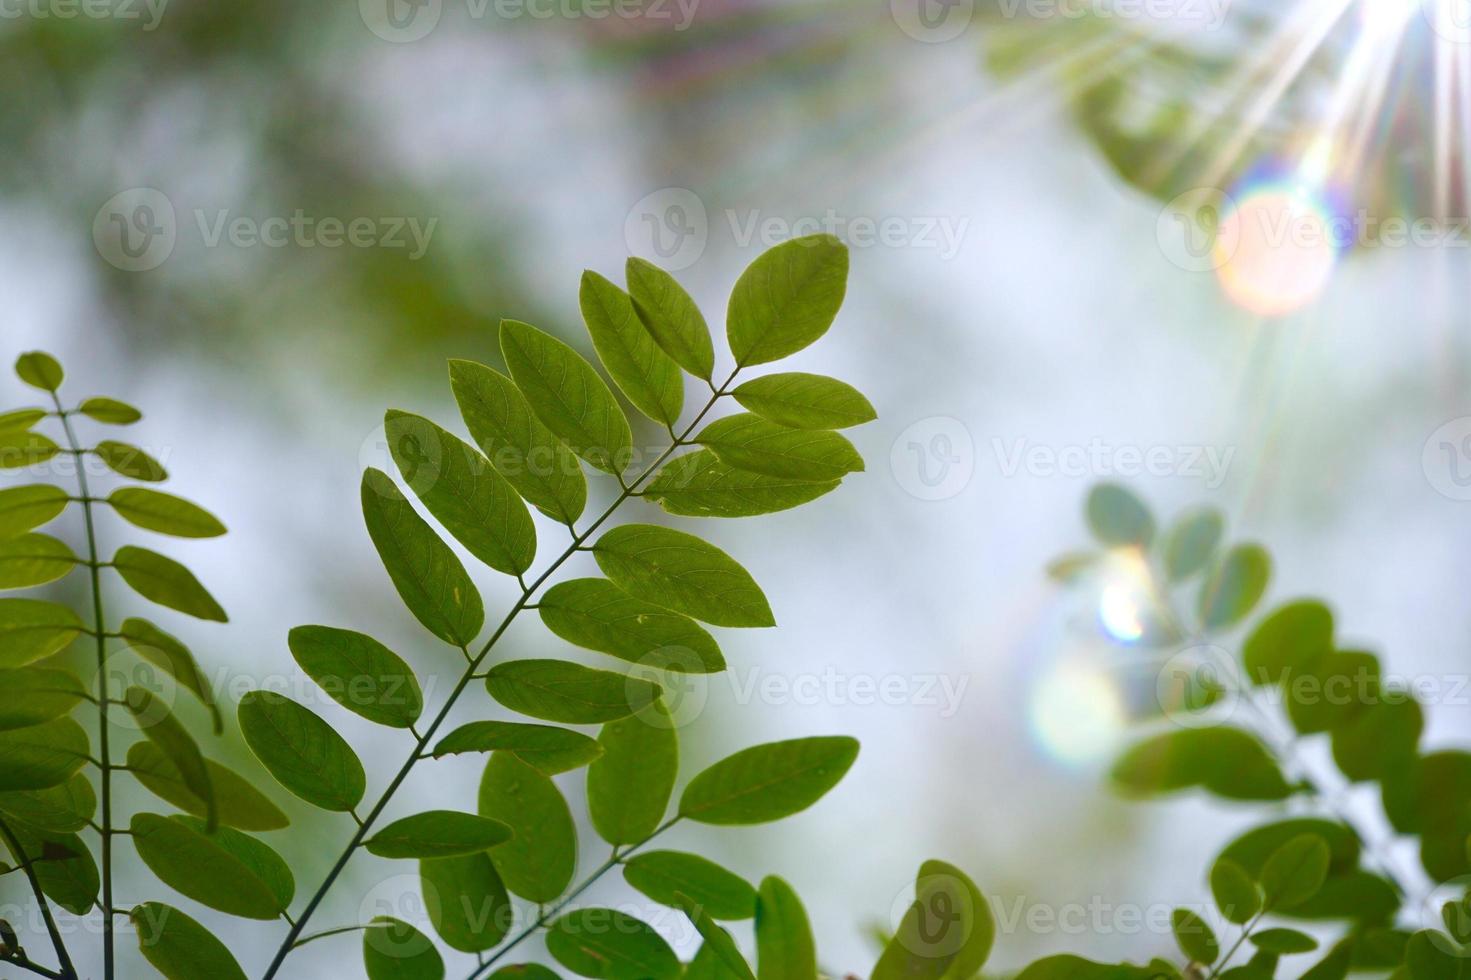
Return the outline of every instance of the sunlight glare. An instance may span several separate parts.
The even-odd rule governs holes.
[[[1084,765],[1110,755],[1126,723],[1124,705],[1114,680],[1099,668],[1079,661],[1064,661],[1054,665],[1034,687],[1029,714],[1034,736],[1050,757],[1069,765]]]

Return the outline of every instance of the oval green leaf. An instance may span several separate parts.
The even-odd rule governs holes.
[[[337,703],[368,720],[391,727],[410,728],[422,713],[423,701],[420,686],[411,668],[397,655],[372,637],[354,631],[322,626],[299,626],[288,633],[288,645],[297,663]]]
[[[80,681],[71,671],[41,667],[27,667],[13,670],[0,670],[0,691],[6,692],[0,702],[0,730],[30,727],[66,715],[88,696]]]
[[[916,879],[915,898],[872,973],[872,980],[965,980],[977,975],[989,954],[995,938],[995,923],[986,900],[972,881],[955,866],[931,859],[922,865]]]
[[[1203,966],[1209,966],[1215,962],[1220,953],[1218,941],[1207,923],[1196,914],[1187,909],[1179,908],[1173,911],[1171,919],[1172,930],[1179,947],[1188,959]]]
[[[262,764],[281,785],[302,799],[322,809],[344,812],[350,811],[362,800],[366,783],[362,764],[351,748],[333,728],[308,709],[280,695],[262,691],[251,691],[241,698],[238,711],[239,722],[247,744]]]
[[[646,923],[617,910],[602,908],[583,908],[566,913],[548,926],[546,940],[547,951],[560,963],[576,974],[596,980],[678,980],[681,974],[681,964],[673,951],[658,933]]]
[[[819,483],[839,480],[848,474],[863,471],[863,459],[847,439],[833,431],[789,428],[769,421],[754,413],[741,413],[720,419],[708,425],[694,440],[709,449],[724,462],[733,468],[776,477]]]
[[[246,976],[226,946],[197,922],[179,910],[156,902],[147,902],[135,906],[128,914],[136,929],[140,950],[145,959],[168,980],[246,980]]]
[[[25,791],[11,791],[0,793],[0,812],[36,829],[52,833],[76,833],[85,828],[96,812],[97,797],[85,773],[77,772],[63,783],[49,788]]]
[[[573,644],[645,666],[677,672],[707,673],[725,670],[725,661],[713,636],[689,618],[635,598],[605,579],[585,578],[562,582],[549,589],[538,602],[538,611],[545,625],[556,635]]]
[[[655,702],[634,715],[605,725],[598,738],[603,754],[589,765],[587,787],[589,814],[595,829],[604,840],[614,845],[638,843],[652,835],[662,821],[674,788],[679,766],[678,740],[674,723],[662,703]]]
[[[1271,571],[1271,560],[1266,550],[1258,545],[1248,544],[1232,548],[1211,571],[1201,588],[1198,601],[1198,613],[1202,626],[1208,630],[1225,628],[1241,620],[1252,610],[1265,592]]]
[[[716,625],[735,627],[762,627],[776,625],[766,598],[748,572],[721,550],[693,535],[660,526],[635,524],[618,527],[604,534],[593,548],[599,568],[617,586],[632,596]]]
[[[1292,790],[1277,764],[1256,737],[1238,729],[1219,727],[1168,732],[1145,740],[1128,749],[1113,767],[1111,777],[1117,789],[1124,794],[1139,797],[1173,792],[1198,786],[1226,799],[1249,800],[1281,800],[1291,795]]]
[[[61,514],[70,501],[68,495],[58,487],[46,485],[29,485],[0,490],[0,538],[7,538],[24,533],[47,523]]]
[[[737,387],[732,393],[737,402],[749,411],[780,425],[801,429],[842,429],[866,423],[878,417],[870,401],[853,387],[839,380],[815,374],[790,372],[774,374],[750,380]]]
[[[162,464],[140,448],[129,444],[106,439],[98,444],[90,451],[108,467],[120,475],[145,482],[160,482],[167,479],[167,471]]]
[[[699,378],[710,381],[713,374],[714,354],[710,331],[703,316],[692,298],[668,272],[640,258],[630,257],[625,264],[625,280],[638,317],[660,348],[685,370]]]
[[[684,397],[683,378],[677,365],[659,345],[640,319],[628,294],[606,278],[592,271],[585,271],[582,276],[579,297],[580,308],[595,349],[612,379],[638,409],[653,420],[672,427],[679,419]]]
[[[215,761],[206,759],[205,765],[220,824],[248,831],[267,831],[289,826],[289,819],[276,805],[242,777]],[[186,783],[179,769],[159,747],[149,742],[139,742],[129,747],[126,759],[130,772],[146,789],[189,814],[200,817],[208,817],[209,804]]]
[[[18,377],[28,385],[45,391],[54,392],[59,388],[64,378],[64,372],[59,362],[50,354],[40,351],[29,351],[20,355],[15,364],[15,370]]]
[[[92,397],[83,401],[78,408],[79,412],[97,422],[115,425],[129,425],[141,420],[142,414],[138,409],[117,399],[102,397]]]
[[[47,436],[29,430],[19,429],[0,431],[0,469],[14,469],[37,465],[53,458],[61,452],[61,447]]]
[[[228,622],[228,616],[215,599],[185,566],[160,554],[133,546],[119,548],[111,563],[127,584],[138,594],[155,603],[207,621]]]
[[[1309,952],[1317,949],[1319,944],[1316,939],[1309,935],[1293,929],[1285,928],[1272,928],[1251,933],[1250,940],[1259,950],[1278,955],[1291,955]]]
[[[363,942],[364,965],[368,980],[443,980],[446,971],[441,955],[430,939],[408,923],[389,917],[380,916],[373,919],[364,931]]]
[[[284,908],[275,890],[229,848],[222,846],[216,838],[228,828],[213,835],[202,833],[187,822],[190,818],[141,813],[134,816],[130,825],[131,838],[141,859],[162,882],[185,896],[217,910],[246,918],[268,920],[276,918]]]
[[[445,736],[433,749],[433,757],[472,752],[508,751],[529,765],[550,776],[586,765],[601,754],[602,749],[596,741],[580,733],[552,726],[496,721],[470,722]]]
[[[1268,911],[1289,910],[1313,897],[1322,887],[1328,873],[1331,856],[1329,846],[1320,835],[1310,833],[1299,835],[1280,846],[1267,860],[1259,876],[1264,908]]]
[[[1146,547],[1153,538],[1156,524],[1146,505],[1128,489],[1118,484],[1104,483],[1092,488],[1086,501],[1086,516],[1090,529],[1099,542],[1108,547]]]
[[[0,600],[0,669],[21,667],[61,652],[84,630],[83,622],[68,608],[55,602],[19,598]]]
[[[0,589],[29,588],[60,580],[80,563],[70,547],[62,541],[45,534],[29,533],[0,540]]]
[[[662,850],[641,853],[627,859],[623,865],[624,878],[635,889],[660,904],[677,906],[676,896],[681,893],[691,899],[715,919],[732,921],[752,918],[755,914],[756,890],[742,878],[717,864],[697,855],[676,851]]]
[[[1255,883],[1245,869],[1238,863],[1222,856],[1213,866],[1210,875],[1210,886],[1217,908],[1228,922],[1240,925],[1251,921],[1261,907],[1261,896]]]
[[[193,503],[177,496],[146,488],[126,487],[115,490],[106,500],[116,512],[135,526],[161,533],[183,538],[209,538],[226,534],[226,528],[213,514]]]
[[[762,823],[786,817],[812,806],[841,780],[858,756],[859,744],[855,739],[838,735],[790,740],[752,746],[720,761],[698,774],[684,790],[679,807],[679,815],[701,823],[726,825]]]
[[[734,468],[706,448],[679,456],[667,463],[646,486],[641,495],[656,502],[668,513],[680,516],[711,518],[737,518],[763,515],[797,507],[830,493],[840,485],[838,480],[818,482],[799,478],[775,476]]]
[[[460,856],[485,851],[510,839],[512,834],[511,828],[499,821],[476,815],[446,810],[432,810],[394,821],[379,831],[363,845],[369,852],[384,858],[419,859]]]
[[[69,718],[62,717],[38,725],[0,732],[0,791],[44,789],[64,784],[83,766],[91,750],[86,731],[76,722]]]
[[[1166,534],[1163,546],[1163,552],[1166,575],[1171,582],[1181,582],[1205,569],[1214,557],[1224,535],[1225,522],[1220,512],[1212,508],[1201,508],[1186,513],[1177,519]]]
[[[505,938],[514,914],[506,889],[488,855],[483,852],[453,857],[427,859],[420,861],[419,868],[426,912],[436,932],[452,948],[461,952],[473,953],[492,949]]]
[[[769,876],[760,883],[755,920],[758,980],[815,980],[819,976],[813,934],[807,914],[798,896],[788,883],[775,876]]]
[[[743,273],[735,285],[728,307],[727,336],[738,367],[774,361],[803,349],[821,337],[830,328],[844,300],[849,264],[848,248],[833,235],[814,235],[792,240],[765,251]]]
[[[513,837],[489,853],[508,891],[534,902],[551,902],[566,890],[576,870],[577,840],[576,829],[566,801],[550,777],[506,752],[492,753],[480,783],[478,813],[510,827]]]
[[[562,661],[538,659],[511,661],[495,665],[486,673],[487,690],[496,701],[512,710],[538,719],[568,724],[600,724],[626,717],[657,700],[661,693],[660,687],[651,681]]]

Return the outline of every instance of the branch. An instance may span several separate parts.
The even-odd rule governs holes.
[[[32,890],[61,967],[61,973],[48,973],[42,974],[66,980],[76,980],[77,974],[34,869],[34,862],[27,858],[18,840],[4,820],[0,818],[0,834],[13,854],[21,861],[24,872]],[[42,969],[17,960],[15,965],[23,965],[37,973]]]

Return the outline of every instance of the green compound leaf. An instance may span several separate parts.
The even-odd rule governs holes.
[[[1199,508],[1179,517],[1164,536],[1163,551],[1166,574],[1170,582],[1181,582],[1204,570],[1212,561],[1223,537],[1225,524],[1222,515],[1214,508]]]
[[[662,703],[654,703],[633,716],[604,725],[598,740],[603,754],[589,765],[587,786],[588,808],[593,826],[603,839],[613,845],[632,844],[648,838],[660,826],[672,794],[679,767],[678,739],[673,721]]]
[[[22,534],[47,523],[61,514],[70,501],[68,495],[60,488],[48,485],[28,485],[0,490],[0,540]]]
[[[288,633],[288,645],[297,663],[334,701],[369,721],[395,728],[410,728],[418,719],[424,706],[420,686],[411,668],[396,654],[372,637],[353,631],[323,626],[299,626]]]
[[[1296,930],[1285,928],[1274,928],[1251,933],[1250,940],[1259,950],[1278,955],[1293,955],[1312,951],[1318,948],[1318,941],[1311,936]]]
[[[0,540],[0,589],[29,588],[60,580],[79,564],[79,560],[68,545],[46,534],[30,533]]]
[[[469,432],[494,468],[530,503],[552,519],[571,526],[586,506],[586,480],[576,456],[533,414],[523,395],[509,378],[482,364],[461,360],[450,361],[451,385]]]
[[[446,810],[432,810],[394,821],[378,832],[363,845],[369,852],[383,858],[418,859],[460,856],[485,851],[510,839],[513,831],[505,823],[472,814]]]
[[[432,753],[434,758],[469,752],[491,752],[501,750],[509,752],[525,763],[548,775],[554,775],[586,765],[601,754],[602,748],[595,740],[576,732],[552,726],[495,721],[471,722],[453,731],[437,744]]]
[[[749,411],[780,425],[794,428],[815,430],[848,428],[875,420],[878,415],[866,397],[853,387],[839,380],[815,374],[791,372],[768,375],[747,381],[736,388],[732,393],[737,402]]]
[[[12,670],[0,670],[0,690],[5,694],[0,700],[0,731],[29,727],[66,715],[88,695],[80,680],[69,671],[42,667],[26,667]]]
[[[365,471],[361,487],[361,502],[368,532],[390,577],[405,604],[426,629],[449,644],[463,648],[472,642],[484,624],[482,599],[458,558],[418,514],[388,476],[375,468]]]
[[[810,807],[838,783],[855,761],[860,747],[855,739],[839,736],[820,736],[763,744],[744,749],[700,772],[684,790],[679,806],[679,815],[702,823],[722,825],[762,823],[784,818]]]
[[[0,432],[17,432],[31,429],[34,425],[44,419],[48,413],[45,409],[37,408],[24,408],[0,413]]]
[[[1330,848],[1321,836],[1309,833],[1300,835],[1281,845],[1267,860],[1261,871],[1259,878],[1266,911],[1289,910],[1311,899],[1322,887],[1329,871],[1331,856]]]
[[[89,780],[84,773],[78,772],[59,785],[43,789],[0,792],[0,813],[38,830],[58,834],[78,833],[85,828],[96,812],[97,798]]]
[[[630,257],[625,264],[625,279],[638,317],[660,348],[688,373],[709,382],[713,374],[714,353],[710,332],[703,316],[692,298],[668,272],[640,258]]]
[[[135,906],[128,914],[135,927],[142,956],[168,980],[246,980],[246,976],[226,946],[197,922],[179,910],[156,902],[147,902]]]
[[[1249,544],[1233,547],[1210,572],[1201,588],[1198,601],[1198,613],[1202,625],[1206,630],[1222,629],[1239,621],[1249,614],[1264,593],[1271,573],[1271,560],[1266,550],[1258,545]]]
[[[1306,671],[1334,649],[1334,627],[1332,613],[1324,604],[1315,600],[1300,600],[1278,607],[1260,622],[1243,643],[1242,656],[1248,679],[1255,685],[1280,684],[1298,674]]]
[[[873,971],[872,980],[964,980],[977,975],[988,956],[995,939],[995,923],[985,898],[974,883],[955,866],[931,859],[920,867],[916,880],[916,897]]]
[[[595,349],[612,379],[638,409],[653,420],[671,427],[678,421],[684,398],[683,379],[678,366],[659,345],[640,319],[628,294],[612,282],[592,271],[585,271],[582,276],[579,299],[581,311]]]
[[[569,912],[552,922],[547,928],[546,945],[549,953],[561,964],[576,974],[596,980],[678,980],[681,974],[681,965],[675,954],[662,937],[649,924],[617,910],[602,908],[584,908]]]
[[[738,469],[724,462],[710,450],[704,449],[674,458],[659,471],[641,495],[656,502],[668,513],[680,516],[711,518],[734,518],[756,516],[791,509],[823,496],[839,487],[839,481],[814,482],[806,479],[774,476]]]
[[[604,534],[593,548],[599,568],[617,586],[632,596],[716,625],[735,627],[762,627],[776,625],[767,599],[746,570],[721,550],[692,535],[659,526],[634,524],[621,526]]]
[[[180,684],[192,692],[211,712],[216,735],[223,731],[223,720],[208,682],[188,648],[177,639],[146,620],[130,617],[119,627],[119,638],[140,657],[165,671]]]
[[[111,564],[127,584],[142,597],[165,607],[208,621],[227,622],[229,617],[215,599],[185,566],[169,558],[148,550],[132,546],[119,548]]]
[[[436,932],[452,948],[460,952],[475,953],[495,948],[505,937],[515,914],[506,890],[488,854],[482,852],[455,857],[426,859],[420,862],[419,869],[426,912]]]
[[[305,801],[325,810],[344,812],[352,810],[361,800],[365,791],[365,775],[361,762],[346,741],[329,725],[310,710],[283,696],[263,691],[251,691],[241,698],[238,710],[239,722],[247,744],[260,762],[281,785]]]
[[[536,550],[536,532],[530,515],[518,492],[474,448],[427,419],[392,410],[386,414],[385,429],[391,453],[406,482],[434,516],[472,555],[493,569],[509,575],[521,575],[532,565]]]
[[[725,670],[725,663],[715,639],[692,619],[632,597],[605,579],[589,578],[564,581],[550,588],[538,602],[538,610],[544,624],[559,637],[571,643],[641,665],[678,672],[707,673]]]
[[[1172,929],[1178,945],[1187,958],[1196,963],[1207,966],[1215,962],[1220,953],[1220,949],[1217,939],[1207,923],[1197,915],[1187,909],[1180,908],[1173,911],[1171,919]]]
[[[142,414],[137,408],[116,399],[104,397],[93,397],[84,400],[78,408],[80,413],[97,422],[115,425],[130,425],[142,419]]]
[[[118,514],[136,526],[160,533],[187,538],[209,538],[226,534],[226,528],[213,514],[193,503],[177,496],[146,488],[125,487],[115,490],[106,500]]]
[[[363,952],[365,971],[369,980],[443,980],[446,971],[441,955],[430,939],[408,923],[390,917],[380,916],[373,919],[364,931]]]
[[[50,392],[56,392],[64,379],[64,372],[59,362],[50,354],[40,351],[31,351],[20,354],[15,365],[15,371],[20,380],[33,387]]]
[[[1086,501],[1086,516],[1089,527],[1099,542],[1108,547],[1145,547],[1152,541],[1155,531],[1155,522],[1147,506],[1128,489],[1118,484],[1102,483],[1092,488]]]
[[[106,439],[98,444],[90,451],[96,456],[109,468],[123,476],[145,482],[160,482],[167,479],[167,471],[162,464],[140,448],[126,443]]]
[[[677,895],[683,894],[703,908],[711,917],[721,920],[740,920],[752,918],[755,914],[756,890],[745,880],[715,863],[697,855],[675,851],[663,850],[643,852],[627,859],[623,866],[624,879],[633,887],[651,899],[664,905],[677,906]]]
[[[797,894],[783,879],[769,875],[760,883],[755,919],[758,980],[816,980],[818,973],[815,944],[808,916]]]
[[[513,837],[489,853],[508,891],[534,902],[550,902],[563,893],[571,882],[576,869],[577,835],[569,807],[551,778],[506,752],[495,752],[489,759],[479,787],[479,814],[510,827]]]
[[[69,718],[59,718],[35,726],[0,732],[0,791],[44,789],[66,783],[82,766],[91,750],[87,734],[79,724]]]
[[[38,465],[51,459],[61,452],[61,447],[51,439],[41,434],[22,429],[0,431],[0,469],[14,469]]]
[[[1250,922],[1261,909],[1262,899],[1257,886],[1248,873],[1238,862],[1222,856],[1213,866],[1210,875],[1210,886],[1217,908],[1228,922],[1240,925]]]
[[[567,724],[600,724],[624,718],[659,699],[662,689],[651,681],[562,661],[537,659],[504,662],[489,669],[486,678],[487,690],[496,701],[514,711],[543,720]]]
[[[207,820],[212,830],[218,822],[218,811],[209,769],[194,739],[171,712],[168,704],[145,689],[136,686],[128,688],[124,694],[123,703],[146,738],[161,750],[179,773],[183,781],[193,795],[204,801]]]
[[[245,836],[225,828],[210,834],[202,832],[185,817],[166,817],[142,812],[134,816],[130,825],[131,836],[140,858],[161,881],[185,896],[217,910],[246,918],[268,920],[276,918],[284,908],[277,890],[235,851],[242,846],[234,839],[227,847],[221,842],[225,835]],[[250,842],[262,848],[267,846],[255,841]]]
[[[280,829],[289,825],[289,819],[278,807],[242,777],[215,761],[206,759],[205,767],[216,807],[218,822],[222,825],[249,831],[266,831]],[[147,790],[193,816],[208,817],[208,802],[188,785],[179,769],[159,747],[149,742],[138,742],[128,748],[126,763],[131,773]]]
[[[503,320],[500,327],[500,345],[511,375],[536,417],[576,454],[597,468],[616,475],[625,468],[632,454],[632,435],[628,422],[607,385],[587,361],[567,345],[535,327],[519,321]]]
[[[1222,728],[1186,729],[1152,737],[1128,749],[1113,767],[1111,777],[1117,789],[1127,795],[1142,797],[1168,793],[1198,786],[1226,799],[1249,800],[1279,800],[1287,798],[1292,792],[1277,764],[1256,737],[1241,730]]]
[[[727,309],[727,337],[738,367],[774,361],[801,350],[820,338],[831,327],[845,296],[849,262],[847,247],[832,235],[813,235],[789,241],[766,251],[747,268],[736,283]]]
[[[861,456],[847,439],[835,432],[824,430],[796,429],[776,424],[752,413],[741,413],[717,420],[706,427],[694,441],[708,448],[725,463],[734,468],[776,477],[820,483],[839,480],[848,474],[863,471],[864,465]]]
[[[741,980],[757,980],[728,932],[718,924],[696,900],[681,892],[675,894],[674,906],[684,912],[694,925],[704,941],[702,947],[712,950],[719,958],[723,966]]]
[[[30,599],[0,599],[0,668],[20,667],[59,653],[72,643],[84,630],[82,622],[69,608],[53,602]]]

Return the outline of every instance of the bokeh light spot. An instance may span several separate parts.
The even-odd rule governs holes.
[[[1113,678],[1097,667],[1077,660],[1063,660],[1052,666],[1033,688],[1029,712],[1030,726],[1036,740],[1051,758],[1070,765],[1086,765],[1110,754],[1126,723],[1123,701]]]
[[[1331,277],[1339,253],[1346,244],[1347,225],[1305,189],[1273,182],[1248,189],[1234,197],[1236,202],[1222,217],[1214,264],[1221,287],[1231,301],[1247,311],[1263,316],[1280,316],[1299,311],[1319,296]]]

